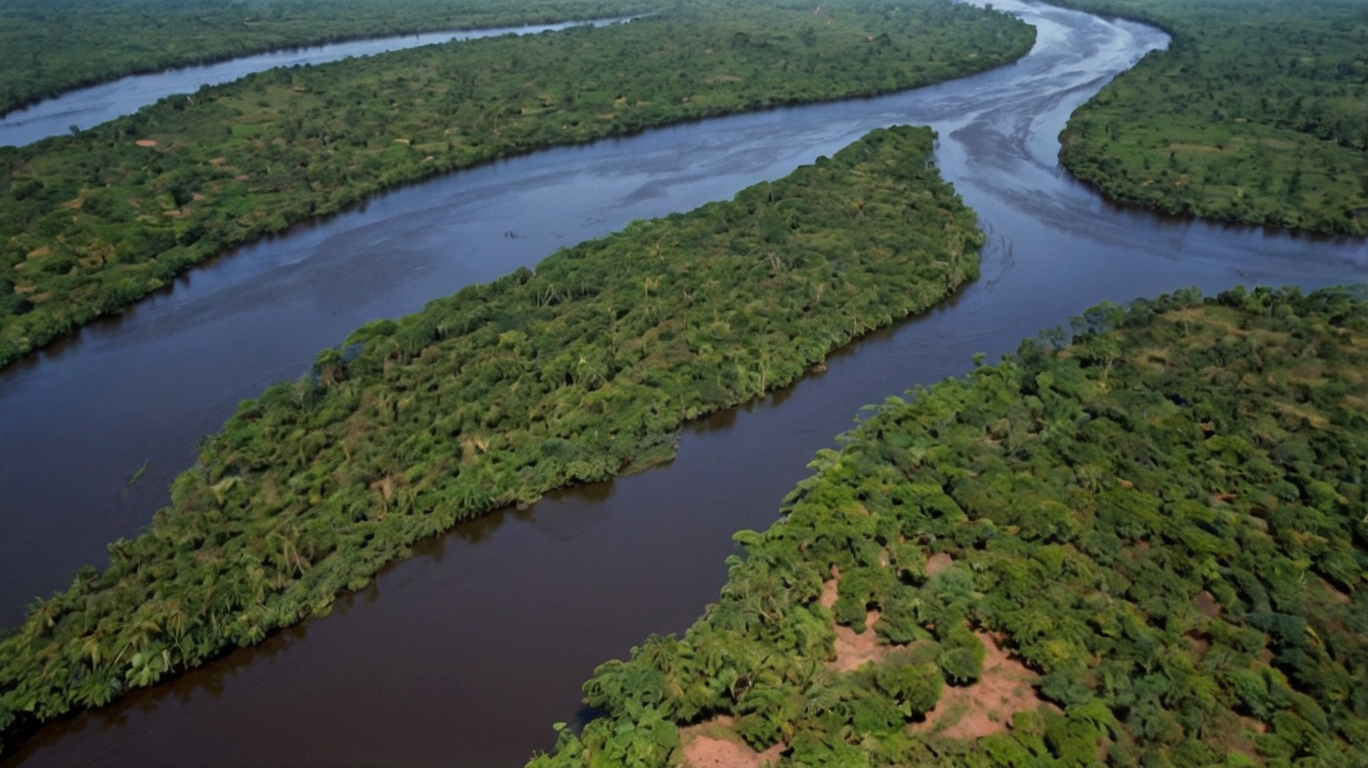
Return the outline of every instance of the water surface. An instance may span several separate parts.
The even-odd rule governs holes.
[[[27,596],[56,589],[80,563],[104,561],[103,542],[135,532],[164,498],[168,478],[193,461],[193,443],[269,382],[302,374],[315,354],[365,320],[410,312],[433,298],[536,261],[556,248],[617,229],[631,219],[685,210],[836,151],[875,126],[928,122],[940,132],[937,161],[988,230],[982,277],[941,308],[853,344],[829,362],[829,370],[765,399],[689,427],[673,465],[637,476],[554,495],[528,509],[479,520],[432,541],[324,618],[104,710],[47,726],[24,746],[14,765],[516,765],[554,742],[550,724],[578,716],[581,684],[604,659],[622,655],[651,632],[681,632],[718,593],[733,530],[765,527],[815,451],[849,426],[860,405],[968,370],[975,351],[995,357],[1103,299],[1118,302],[1195,285],[1211,293],[1242,283],[1320,285],[1368,279],[1368,244],[1220,226],[1110,206],[1058,168],[1056,136],[1073,109],[1166,38],[1150,27],[1010,0],[995,0],[1039,27],[1038,46],[1017,64],[964,80],[883,98],[781,110],[685,125],[584,147],[553,150],[453,175],[385,195],[364,208],[247,248],[192,273],[163,294],[0,377],[0,487],[7,492],[0,530],[0,609],[11,624]],[[149,475],[128,490],[124,481],[149,459]]]
[[[286,49],[213,63],[125,77],[111,82],[74,90],[9,113],[0,119],[0,145],[24,146],[48,137],[68,134],[73,126],[82,130],[130,113],[173,94],[192,94],[202,86],[229,82],[253,73],[279,67],[318,64],[415,47],[510,34],[533,34],[589,23],[603,25],[614,20],[566,23],[425,33],[356,40],[330,44]]]

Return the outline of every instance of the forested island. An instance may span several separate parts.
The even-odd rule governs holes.
[[[521,0],[515,4],[496,0],[386,0],[383,4],[361,0],[238,0],[228,3],[215,0],[10,0],[0,6],[0,115],[75,88],[117,79],[126,75],[201,64],[267,51],[368,37],[609,17],[652,11],[659,5],[645,0]]]
[[[594,720],[557,729],[558,746],[530,766],[703,765],[720,757],[742,764],[935,766],[1336,766],[1368,763],[1368,613],[1362,598],[1368,563],[1368,299],[1363,291],[1255,288],[1203,299],[1193,291],[1094,310],[968,376],[890,399],[812,465],[767,532],[741,531],[722,596],[682,638],[652,636],[625,661],[606,662],[583,688]],[[940,304],[979,274],[977,219],[935,169],[929,129],[878,129],[839,153],[723,201],[578,245],[489,284],[472,286],[404,318],[371,322],[316,357],[309,373],[241,404],[141,535],[111,543],[109,568],[83,568],[66,591],[35,603],[21,628],[0,632],[0,757],[45,721],[107,703],[331,610],[339,594],[362,588],[419,540],[496,509],[532,503],[552,489],[636,472],[670,460],[684,423],[792,383],[854,338]],[[688,0],[632,24],[408,51],[369,60],[274,71],[164,102],[108,125],[0,155],[0,366],[142,296],[224,249],[421,178],[538,148],[624,134],[680,120],[907,88],[1007,63],[1029,50],[1034,33],[1017,19],[940,0],[895,5],[728,5]],[[1342,233],[1364,233],[1363,144],[1352,137],[1361,91],[1358,8],[1333,0],[1298,14],[1265,0],[1193,8],[1172,0],[1064,0],[1164,25],[1175,41],[1081,109],[1063,135],[1065,164],[1112,196],[1168,211]],[[232,44],[261,47],[300,31],[288,13],[265,21],[252,1],[213,14],[194,0],[169,23],[249,30]],[[309,34],[350,36],[347,15],[305,4]],[[168,53],[122,46],[105,75]],[[570,0],[519,7],[625,9],[622,3]],[[461,13],[503,12],[474,0]]]
[[[722,757],[730,765],[951,766],[1351,766],[1368,762],[1368,602],[1365,596],[1368,482],[1368,305],[1364,292],[1254,289],[1200,300],[1193,291],[1092,310],[1063,329],[1026,342],[1008,360],[884,403],[834,450],[821,451],[769,530],[736,534],[745,555],[731,557],[723,594],[682,638],[652,636],[625,661],[605,663],[585,686],[586,702],[603,714],[578,733],[561,724],[558,748],[528,766],[702,766]]]
[[[932,306],[978,275],[978,249],[984,243],[973,213],[934,169],[930,129],[879,129],[832,157],[687,214],[634,224],[621,233],[574,247],[488,285],[474,285],[398,321],[382,320],[360,328],[340,347],[321,352],[309,377],[271,387],[202,444],[198,463],[174,482],[171,507],[158,511],[146,533],[110,544],[110,568],[82,570],[67,591],[35,605],[22,628],[0,639],[0,731],[7,741],[41,721],[94,705],[262,639],[274,629],[328,613],[340,590],[360,588],[417,540],[508,504],[530,502],[553,488],[648,467],[673,455],[676,432],[685,421],[739,403],[791,382],[853,338]]]
[[[887,93],[981,71],[1019,58],[1033,46],[1034,29],[1014,17],[943,0],[918,0],[897,7],[844,0],[820,7],[692,0],[633,23],[427,47],[314,67],[278,69],[162,102],[79,134],[0,151],[0,361],[2,366],[103,314],[114,312],[160,287],[193,264],[302,220],[331,213],[401,184],[546,146],[583,142],[683,120],[805,102]]]
[[[1061,160],[1068,169],[1115,200],[1149,205],[1167,213],[1181,213],[1234,222],[1280,226],[1327,234],[1368,235],[1368,4],[1354,0],[1289,3],[1278,0],[1059,0],[1061,5],[1099,13],[1117,14],[1158,25],[1173,35],[1169,50],[1151,54],[1075,112],[1061,136]]]

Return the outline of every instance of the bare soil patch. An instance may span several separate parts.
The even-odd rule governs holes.
[[[1269,728],[1267,724],[1256,718],[1245,716],[1239,716],[1238,720],[1242,727],[1252,732],[1260,734],[1265,734],[1269,732]]]
[[[145,139],[135,141],[135,144],[140,147],[150,148],[158,146],[156,140]]]
[[[948,553],[942,552],[938,552],[930,557],[927,561],[925,568],[927,576],[933,576],[950,568],[954,563],[953,559]]]
[[[732,728],[734,720],[726,716],[720,716],[700,724],[680,729],[684,768],[759,768],[776,765],[786,746],[781,742],[762,752],[757,752],[746,744]]]
[[[864,633],[856,633],[853,629],[837,624],[833,621],[832,627],[836,637],[834,646],[835,659],[827,663],[827,668],[842,672],[852,672],[869,661],[879,662],[887,653],[888,647],[882,645],[874,627],[880,617],[879,610],[869,610],[866,616],[866,624]],[[837,566],[831,565],[832,578],[824,583],[818,602],[824,607],[831,609],[838,599],[840,574]]]
[[[819,604],[829,610],[833,608],[838,598],[839,582],[840,574],[837,566],[832,565],[830,571],[832,578],[823,583],[822,592],[818,600]]]
[[[867,612],[865,632],[857,633],[851,628],[838,625],[832,625],[836,635],[834,661],[828,662],[828,667],[840,672],[852,672],[868,662],[880,662],[889,650],[888,646],[882,645],[874,627],[880,617],[878,609]]]
[[[1008,730],[1013,715],[1051,705],[1041,699],[1033,686],[1040,676],[1001,649],[996,638],[987,632],[976,632],[986,651],[983,676],[971,686],[946,688],[935,708],[927,714],[925,722],[911,726],[915,732],[937,732],[946,737],[957,739],[974,739]]]
[[[1220,619],[1222,614],[1221,607],[1214,597],[1210,592],[1204,590],[1195,597],[1193,602],[1196,610],[1204,616],[1211,619]]]

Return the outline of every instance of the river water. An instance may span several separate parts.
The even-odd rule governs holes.
[[[301,375],[315,354],[366,320],[410,312],[430,299],[534,262],[556,248],[619,228],[632,219],[691,208],[838,150],[876,125],[929,122],[941,135],[936,159],[989,232],[982,277],[941,308],[850,345],[828,362],[828,369],[770,397],[689,427],[672,465],[610,483],[555,494],[525,511],[495,515],[428,542],[324,618],[98,712],[51,724],[24,745],[13,765],[516,765],[554,742],[550,724],[579,717],[579,685],[601,661],[621,655],[651,632],[681,632],[718,593],[733,530],[766,527],[813,453],[847,427],[860,406],[969,369],[974,352],[1007,353],[1026,337],[1104,300],[1119,302],[1193,285],[1212,293],[1241,283],[1297,284],[1307,288],[1368,279],[1368,245],[1167,218],[1107,204],[1058,168],[1056,136],[1073,109],[1166,38],[1154,28],[1011,0],[995,0],[1039,28],[1037,48],[1017,64],[964,80],[878,99],[787,109],[685,125],[583,147],[552,150],[452,175],[380,197],[361,208],[243,249],[189,274],[169,290],[0,376],[0,485],[6,496],[0,538],[0,623],[14,623],[26,598],[58,588],[79,564],[104,561],[103,543],[146,524],[173,474],[191,463],[196,438],[216,429],[237,403],[273,381]],[[130,488],[126,481],[147,461],[147,474]]]
[[[287,49],[215,63],[127,77],[111,82],[71,91],[5,115],[0,121],[0,145],[24,146],[48,137],[68,134],[72,125],[85,129],[135,111],[173,94],[191,94],[203,86],[234,81],[249,74],[279,67],[318,64],[415,47],[510,34],[533,34],[588,23],[601,24],[612,23],[606,20],[438,32],[358,40],[338,43]]]

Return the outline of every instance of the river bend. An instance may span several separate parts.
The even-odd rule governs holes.
[[[389,193],[355,210],[247,247],[194,271],[149,300],[0,375],[0,484],[6,498],[0,528],[0,622],[13,624],[27,598],[55,590],[84,562],[104,563],[104,542],[133,534],[165,499],[169,479],[192,462],[195,440],[219,427],[238,401],[306,370],[315,353],[366,320],[414,311],[426,301],[534,262],[560,247],[617,229],[633,219],[686,210],[836,151],[877,125],[929,122],[939,132],[938,165],[978,214],[989,237],[981,278],[940,308],[857,342],[834,356],[824,374],[686,429],[678,458],[666,469],[553,495],[529,508],[474,521],[427,543],[333,613],[99,712],[48,725],[24,746],[13,765],[515,765],[554,741],[550,723],[577,718],[580,684],[602,660],[621,655],[651,632],[680,632],[717,596],[735,529],[765,527],[817,448],[827,447],[862,405],[969,369],[975,351],[998,357],[1029,336],[1103,300],[1121,302],[1196,284],[1209,294],[1241,283],[1296,284],[1307,288],[1368,279],[1368,244],[1169,218],[1108,204],[1058,167],[1056,137],[1072,110],[1167,37],[1151,27],[1013,0],[994,1],[1039,27],[1037,47],[1019,63],[981,75],[893,96],[716,119],[492,164]],[[148,474],[130,488],[126,482],[146,461]]]
[[[285,49],[213,63],[125,77],[111,82],[74,90],[9,113],[0,118],[0,145],[24,146],[49,137],[68,134],[73,126],[83,129],[129,114],[172,94],[192,94],[202,86],[230,82],[250,74],[280,67],[313,65],[415,47],[510,34],[534,34],[589,23],[601,25],[621,20],[620,19],[436,32],[356,40],[337,43]]]

